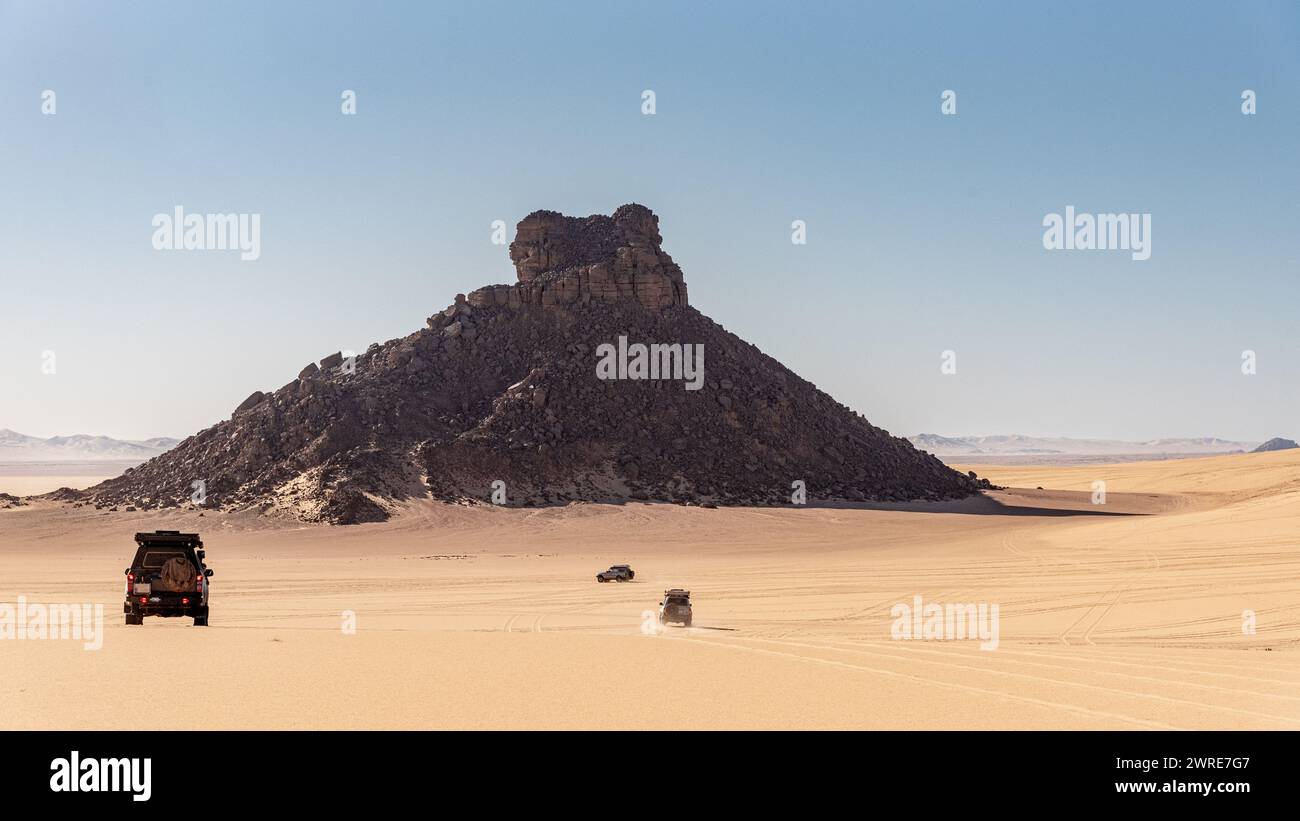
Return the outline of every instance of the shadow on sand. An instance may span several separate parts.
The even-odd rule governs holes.
[[[1005,516],[1048,517],[1116,517],[1153,515],[1149,500],[1157,497],[1151,494],[1110,494],[1110,502],[1104,506],[1091,504],[1091,494],[1083,491],[1054,491],[1040,492],[1018,489],[999,489],[992,491],[984,491],[962,500],[890,502],[810,501],[805,505],[782,504],[740,504],[692,503],[685,506],[701,508],[762,511],[777,510],[848,510]],[[603,505],[621,507],[631,505],[674,507],[684,506],[679,502],[617,498],[590,501],[530,502],[504,507],[539,510],[563,508],[573,504]],[[1140,499],[1149,507],[1144,510],[1125,510]],[[472,504],[488,506],[476,499]]]
[[[1104,507],[1091,504],[1090,494],[1083,492],[1074,493],[1056,492],[1040,497],[1008,493],[1009,498],[1023,503],[1014,503],[997,498],[986,492],[963,500],[935,502],[810,503],[807,508],[895,511],[904,512],[1004,516],[1053,517],[1095,516],[1110,517],[1145,516],[1152,514],[1146,511],[1116,510],[1125,506],[1124,494],[1112,494],[1112,502]]]

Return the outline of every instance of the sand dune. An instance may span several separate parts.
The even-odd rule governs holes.
[[[1184,460],[1067,468],[980,466],[979,473],[1013,488],[960,503],[794,509],[703,509],[640,504],[520,510],[416,504],[394,522],[345,528],[321,528],[244,516],[112,513],[49,504],[0,512],[0,601],[103,602],[107,620],[102,650],[86,651],[73,641],[0,641],[0,727],[39,727],[395,727],[1300,728],[1300,451]],[[133,531],[163,527],[201,531],[215,572],[212,627],[152,619],[141,628],[122,625],[120,594]],[[890,608],[919,595],[927,602],[997,603],[1001,617],[998,649],[982,652],[975,641],[892,641]],[[642,620],[668,586],[688,586],[697,598],[695,627],[643,635]],[[597,585],[592,574],[613,562],[630,562],[639,572],[632,583]],[[164,690],[197,696],[193,712],[159,705]],[[1107,482],[1107,504],[1091,505],[1092,481]],[[341,632],[342,612],[356,612],[357,634]],[[1242,633],[1244,609],[1256,613],[1256,634]]]

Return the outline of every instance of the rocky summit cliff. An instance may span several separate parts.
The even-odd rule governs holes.
[[[510,252],[518,282],[477,289],[429,318],[426,328],[346,360],[339,352],[309,365],[279,390],[252,393],[228,419],[185,440],[164,455],[80,494],[100,506],[252,508],[287,512],[306,521],[353,523],[386,519],[400,501],[417,498],[516,505],[643,500],[708,505],[787,504],[801,484],[809,501],[946,499],[967,496],[988,483],[953,471],[901,438],[893,437],[688,305],[683,272],[662,249],[657,217],[642,205],[625,205],[611,215],[576,218],[541,210],[520,221]]]
[[[646,207],[630,203],[617,209],[612,217],[597,215],[578,219],[550,211],[535,211],[518,224],[516,238],[510,247],[510,256],[516,268],[518,284],[482,287],[469,295],[468,302],[475,307],[535,305],[548,306],[635,301],[649,310],[688,305],[682,271],[662,249],[657,217]]]

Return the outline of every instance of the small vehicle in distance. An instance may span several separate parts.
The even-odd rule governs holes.
[[[144,616],[179,617],[192,617],[194,626],[207,626],[209,615],[209,579],[214,573],[204,565],[206,554],[198,534],[175,531],[157,531],[153,533],[136,533],[135,538],[138,548],[130,567],[125,570],[126,586],[124,604],[125,624],[142,625]]]
[[[692,623],[692,607],[690,599],[690,591],[678,588],[674,588],[665,591],[659,609],[658,619],[660,624],[667,624],[675,621],[685,627],[690,627]]]
[[[595,576],[598,582],[618,581],[619,582],[629,581],[636,575],[628,565],[612,565],[608,570],[602,571]]]

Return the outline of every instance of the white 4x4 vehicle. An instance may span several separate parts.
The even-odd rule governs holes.
[[[690,627],[692,623],[692,609],[689,591],[678,588],[665,590],[663,599],[660,603],[658,619],[660,624],[666,624],[670,622],[677,622],[686,627]]]
[[[602,571],[596,575],[597,582],[619,581],[617,582],[630,581],[635,577],[635,573],[629,565],[612,565],[608,570]]]

